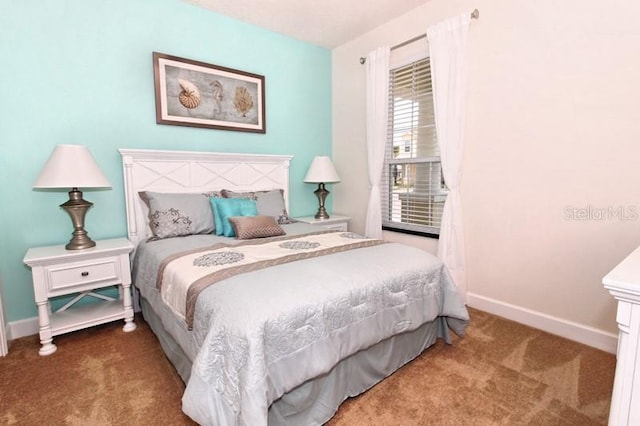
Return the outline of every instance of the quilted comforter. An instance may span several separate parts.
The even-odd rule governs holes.
[[[462,336],[469,317],[462,300],[440,260],[418,249],[394,243],[386,243],[299,260],[229,277],[204,289],[196,300],[192,334],[198,348],[183,398],[183,411],[199,423],[205,425],[267,425],[267,410],[273,401],[305,382],[326,373],[341,360],[392,336],[415,329],[427,322],[442,321],[441,336],[449,342],[448,328]]]

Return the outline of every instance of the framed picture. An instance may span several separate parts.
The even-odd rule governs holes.
[[[156,107],[156,123],[163,124],[262,133],[266,133],[264,76],[201,62],[153,52]]]

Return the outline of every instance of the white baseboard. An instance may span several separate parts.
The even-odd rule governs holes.
[[[31,317],[33,318],[22,319],[24,320],[13,321],[8,323],[8,340],[11,340],[32,335],[38,334],[39,328],[38,317]]]
[[[468,306],[520,323],[536,328],[555,335],[587,345],[614,354],[617,352],[617,346],[618,336],[611,333],[528,309],[486,297],[471,293],[467,293],[467,302]]]
[[[471,293],[467,293],[467,302],[468,306],[554,334],[610,353],[616,353],[618,336],[614,334],[556,317],[510,304],[486,297]],[[8,323],[8,340],[37,334],[39,326],[37,317],[34,317]]]

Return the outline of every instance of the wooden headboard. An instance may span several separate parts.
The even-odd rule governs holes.
[[[279,188],[284,190],[285,204],[289,210],[289,168],[292,155],[273,155],[153,150],[129,149],[118,149],[122,157],[128,237],[135,246],[148,237],[147,208],[137,194],[141,191],[196,193],[227,189],[237,191],[269,190]]]

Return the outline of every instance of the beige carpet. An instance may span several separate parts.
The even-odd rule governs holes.
[[[329,425],[473,425],[594,425],[607,423],[616,356],[475,310],[470,310],[472,320],[464,339],[457,339],[451,347],[440,342],[380,384],[369,391],[344,403]]]
[[[452,346],[439,343],[369,391],[344,403],[329,426],[363,425],[577,425],[606,424],[615,366],[615,356],[532,329],[476,310],[471,310],[472,322],[464,339],[457,339]],[[141,318],[137,317],[138,329],[132,333],[123,333],[119,322],[56,337],[57,353],[41,358],[37,353],[39,346],[37,336],[18,339],[10,343],[8,356],[0,359],[0,425],[187,425],[192,423],[180,410],[180,401],[184,386],[163,354],[155,337]]]

